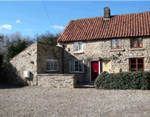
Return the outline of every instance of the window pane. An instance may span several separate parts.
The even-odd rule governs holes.
[[[84,71],[84,67],[83,60],[82,61],[81,67],[82,71]]]
[[[74,60],[72,60],[72,71],[75,71],[75,67]]]
[[[69,71],[72,72],[71,64],[71,60],[69,60]]]
[[[46,63],[46,70],[50,70],[50,62],[48,60]]]
[[[138,69],[143,69],[143,65],[138,65]]]
[[[74,45],[74,51],[78,51],[78,42],[75,42]]]
[[[53,70],[53,62],[50,62],[50,70]]]
[[[136,69],[136,65],[131,65],[131,69]]]
[[[70,67],[72,73],[73,69],[73,60],[71,60],[70,65],[71,69]]]
[[[79,50],[82,50],[82,42],[79,42]]]
[[[138,59],[138,63],[143,63],[143,59]]]
[[[75,61],[75,71],[78,71],[78,61]]]
[[[131,42],[131,47],[136,47],[136,39],[132,39]]]
[[[143,59],[138,59],[138,71],[143,71]]]
[[[112,48],[116,48],[116,39],[112,39]]]
[[[121,46],[121,39],[117,39],[117,48],[120,48]]]
[[[54,70],[57,70],[57,62],[55,60],[54,65]]]
[[[138,38],[138,47],[142,47],[142,38]]]
[[[69,63],[70,68],[70,72],[73,72],[74,70],[74,60],[70,60]]]
[[[82,60],[79,60],[79,71],[83,71],[83,67]]]
[[[134,59],[131,59],[131,64],[134,63],[136,63],[136,59],[132,58]]]
[[[131,58],[130,61],[130,71],[136,71],[136,59],[135,58]]]

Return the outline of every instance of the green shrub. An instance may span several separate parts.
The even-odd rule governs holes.
[[[142,89],[142,90],[146,89],[150,89],[150,74],[149,72],[145,72],[140,71],[136,72],[126,72],[116,73],[118,74],[114,73],[101,73],[101,75],[99,75],[95,81],[95,85],[97,89]]]

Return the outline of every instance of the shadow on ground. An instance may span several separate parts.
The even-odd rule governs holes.
[[[14,66],[10,64],[8,69],[2,71],[2,73],[0,75],[0,89],[5,89],[16,88],[20,88],[28,85],[27,82],[22,79],[18,74],[17,70]]]
[[[18,88],[22,88],[26,86],[23,86],[13,85],[5,84],[0,84],[0,89],[5,89]]]

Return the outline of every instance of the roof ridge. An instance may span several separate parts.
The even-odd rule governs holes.
[[[93,17],[85,18],[75,19],[69,20],[71,21],[80,20],[91,19],[96,18],[100,18],[104,16],[99,16],[101,17]]]
[[[110,16],[119,16],[126,15],[137,14],[146,13],[150,12],[150,11],[144,11],[146,12],[142,12],[130,13],[125,14],[113,15]],[[101,17],[92,17],[86,18],[74,19],[70,20],[70,22],[78,20],[82,20],[89,19],[99,18],[103,18],[103,16],[99,16]]]
[[[140,12],[132,13],[122,14],[116,16],[124,15],[128,15],[137,14],[146,13],[150,12],[150,11],[143,11],[145,12]]]

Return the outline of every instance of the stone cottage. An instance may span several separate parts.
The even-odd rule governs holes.
[[[100,73],[104,71],[111,73],[125,72],[132,71],[150,71],[150,12],[137,13],[118,15],[111,15],[109,7],[104,7],[104,16],[100,17],[89,18],[83,19],[71,20],[63,32],[58,39],[58,43],[56,47],[53,47],[49,45],[39,43],[35,43],[31,46],[26,49],[10,61],[13,66],[11,70],[20,75],[20,79],[22,79],[23,71],[30,71],[32,77],[32,81],[28,80],[27,83],[31,85],[37,85],[52,86],[61,87],[59,86],[70,87],[68,86],[74,87],[75,81],[75,77],[79,76],[78,77],[78,81],[88,83],[93,82]]]
[[[64,57],[65,55],[64,61],[65,67],[64,65],[65,73],[79,74],[79,82],[93,82],[97,76],[99,74],[104,71],[111,73],[125,72],[132,71],[150,71],[150,12],[134,13],[130,14],[116,15],[111,15],[110,9],[106,6],[104,9],[104,16],[100,17],[89,18],[83,19],[71,20],[61,35],[58,40],[59,44],[63,45],[65,50]]]

